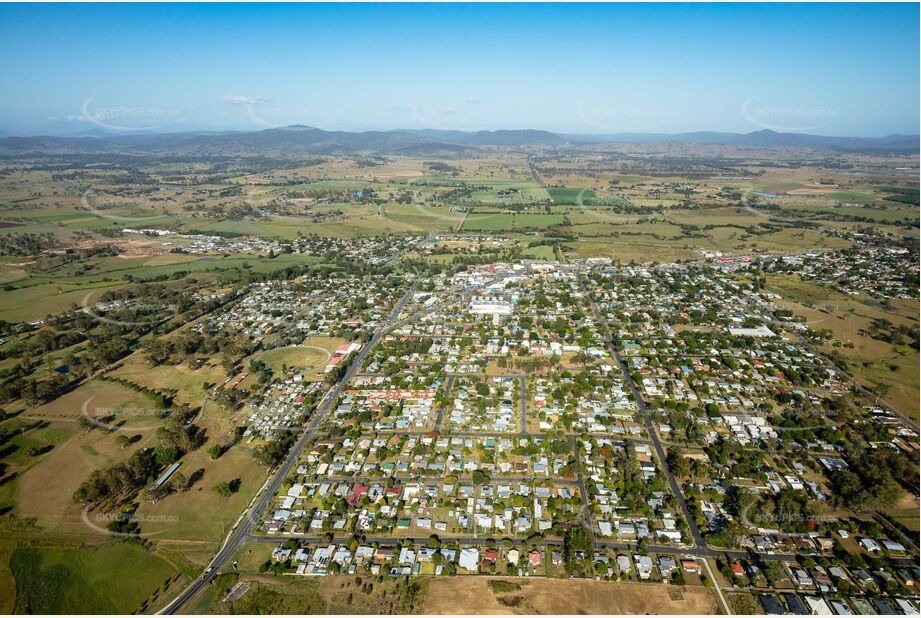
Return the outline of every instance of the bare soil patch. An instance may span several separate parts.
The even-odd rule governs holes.
[[[716,600],[709,589],[694,587],[678,587],[666,585],[559,579],[502,577],[503,578],[471,577],[436,578],[432,580],[426,598],[425,613],[440,614],[709,614],[718,612]],[[506,586],[489,585],[493,579],[516,585],[518,589],[501,592]]]

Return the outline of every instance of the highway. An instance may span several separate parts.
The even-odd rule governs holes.
[[[309,421],[305,430],[239,520],[226,539],[224,544],[208,565],[203,574],[190,583],[181,593],[161,610],[158,614],[174,614],[199,593],[251,537],[251,531],[257,524],[261,515],[271,501],[298,460],[305,447],[311,442],[318,428],[330,411],[344,389],[361,367],[368,355],[400,314],[415,292],[419,283],[417,280],[397,303],[385,321],[379,326],[371,340],[358,351],[342,379],[326,394]]]

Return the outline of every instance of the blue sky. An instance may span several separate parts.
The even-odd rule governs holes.
[[[919,4],[597,4],[311,5],[189,4],[2,5],[0,12],[0,128],[20,133],[107,130],[255,129],[300,123],[329,129],[408,128],[482,129],[533,128],[579,133],[779,130],[834,135],[876,135],[919,132]]]

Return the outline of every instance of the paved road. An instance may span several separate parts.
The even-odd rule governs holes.
[[[519,434],[527,434],[527,409],[528,399],[527,378],[523,374],[519,379],[520,417],[520,429]]]
[[[614,343],[607,321],[601,313],[588,291],[583,287],[590,304],[595,320],[601,327],[611,352],[622,371],[624,378],[632,392],[641,414],[646,417],[645,422],[646,429],[657,455],[672,492],[678,500],[696,548],[707,548],[706,542],[689,507],[678,482],[668,466],[665,450],[659,438],[651,419],[645,414],[647,407],[627,366]]]
[[[663,554],[691,558],[695,557],[718,558],[729,560],[748,560],[766,562],[778,561],[795,562],[799,555],[794,553],[762,553],[740,550],[722,550],[696,547],[647,544],[646,551],[653,554]],[[280,535],[250,535],[246,542],[279,544],[289,539],[301,540],[307,543],[324,543],[347,544],[357,537],[351,536],[336,536],[330,542],[326,536],[306,534],[284,534]],[[517,546],[529,546],[535,544],[525,539],[515,539],[486,534],[479,536],[464,535],[458,536],[439,535],[442,543],[456,542],[462,545],[481,546],[492,544],[501,545],[507,541]],[[427,544],[430,537],[384,536],[360,536],[361,542],[383,546],[391,546],[403,541],[407,541],[421,545]],[[626,552],[634,552],[638,549],[636,543],[597,541],[595,547]],[[910,558],[890,558],[882,559],[895,567],[916,567],[918,562]],[[563,540],[547,541],[547,545],[562,546]]]
[[[261,515],[275,495],[297,461],[304,448],[310,443],[322,421],[329,413],[344,388],[359,370],[370,351],[374,348],[389,326],[399,315],[417,288],[418,280],[397,303],[388,317],[377,330],[371,340],[359,350],[342,379],[327,393],[312,416],[305,431],[301,435],[282,462],[229,534],[223,546],[208,565],[204,573],[193,581],[188,587],[158,613],[163,614],[172,614],[177,612],[206,586],[210,583],[221,567],[231,559],[248,540]]]
[[[439,405],[434,427],[434,431],[440,433],[442,427],[444,414],[447,403]],[[455,375],[449,375],[446,381],[444,392],[446,402],[450,401],[450,397],[455,379]],[[424,434],[429,432],[420,432]]]
[[[383,484],[390,482],[393,477],[381,475],[376,476],[370,475],[337,475],[323,477],[323,481],[360,483],[364,484],[373,483]],[[552,477],[541,477],[533,475],[525,476],[490,476],[492,484],[513,483],[529,483],[535,481],[539,483],[548,480]],[[430,480],[442,480],[445,475],[443,472],[431,477],[423,475],[414,475],[397,478],[401,483],[412,482],[424,482]],[[555,485],[561,485],[570,486],[578,484],[578,479],[555,477],[552,480]],[[461,473],[451,473],[457,477],[459,485],[464,479],[471,478],[468,484],[473,484],[472,477],[468,477]]]
[[[590,499],[586,488],[582,466],[582,460],[580,456],[579,445],[579,440],[572,437],[573,451],[577,464],[577,482],[579,487],[581,501],[582,499],[583,524],[589,532],[593,548],[597,546],[594,531]]]

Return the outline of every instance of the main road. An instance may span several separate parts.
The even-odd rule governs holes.
[[[601,327],[609,348],[623,374],[625,380],[632,392],[641,415],[645,417],[645,424],[647,431],[672,492],[678,501],[692,537],[695,546],[707,551],[707,544],[688,505],[683,492],[677,480],[668,465],[666,453],[651,419],[646,413],[647,407],[634,380],[614,341],[606,319],[601,313],[586,286],[582,287],[589,301],[595,320]]]
[[[275,495],[294,466],[305,447],[310,443],[322,422],[328,414],[344,389],[361,367],[370,352],[389,329],[416,291],[419,282],[416,281],[394,307],[391,312],[378,328],[370,341],[360,348],[343,377],[326,394],[317,408],[307,426],[282,462],[271,476],[229,534],[223,545],[208,565],[202,575],[189,584],[181,593],[161,610],[158,614],[174,614],[206,587],[218,572],[239,550],[251,537],[251,533],[261,515]]]

